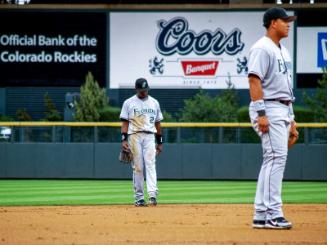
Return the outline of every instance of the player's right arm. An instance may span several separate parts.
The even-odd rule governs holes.
[[[129,122],[126,120],[122,120],[121,130],[122,142],[122,148],[126,150],[130,149],[129,148],[128,139],[128,128]]]
[[[260,103],[264,103],[263,100],[263,92],[260,78],[257,76],[253,74],[249,74],[248,78],[249,78],[250,93],[251,99],[254,103],[254,104],[258,103],[258,111],[257,109],[258,116],[257,120],[258,122],[258,126],[259,130],[263,133],[267,133],[269,130],[269,122],[264,109],[261,110],[259,107],[260,107]]]
[[[126,150],[130,149],[129,148],[128,141],[128,132],[129,122],[128,117],[129,119],[128,112],[128,105],[126,101],[125,101],[122,108],[120,115],[120,119],[122,123],[121,126],[121,136],[122,148]]]
[[[265,112],[265,106],[263,98],[264,96],[262,85],[262,82],[268,71],[269,67],[269,55],[267,51],[261,48],[255,48],[251,49],[249,57],[248,68],[249,69],[248,76],[249,81],[250,93],[252,104],[257,112],[258,116],[257,121],[259,130],[263,133],[267,133],[269,130],[269,124],[268,119]]]

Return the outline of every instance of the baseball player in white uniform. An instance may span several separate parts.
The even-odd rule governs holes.
[[[148,94],[149,87],[147,80],[143,78],[138,78],[135,83],[136,94],[125,101],[122,108],[120,116],[122,123],[121,131],[122,135],[122,148],[126,149],[130,149],[133,155],[133,161],[132,165],[133,169],[133,182],[134,190],[135,206],[145,206],[149,205],[156,206],[158,193],[156,167],[156,155],[160,154],[163,148],[163,141],[161,133],[161,126],[160,122],[164,119],[158,101],[149,95]],[[148,204],[144,201],[144,169],[145,167],[147,191],[149,198]]]
[[[293,225],[283,217],[281,194],[282,186],[282,181],[288,153],[288,139],[290,134],[294,135],[298,138],[292,104],[295,100],[292,90],[292,65],[290,56],[288,51],[280,42],[281,39],[287,37],[290,27],[289,23],[295,20],[297,16],[288,16],[285,10],[281,8],[270,8],[264,14],[263,19],[264,25],[267,30],[266,35],[257,41],[250,49],[248,63],[248,74],[250,89],[251,102],[249,108],[249,112],[252,124],[254,129],[260,137],[263,150],[263,161],[258,179],[254,206],[255,208],[253,223],[253,228],[290,229]]]

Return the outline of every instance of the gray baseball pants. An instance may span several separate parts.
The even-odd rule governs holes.
[[[263,159],[257,183],[254,207],[255,208],[254,219],[261,220],[273,219],[279,217],[284,217],[282,209],[282,200],[281,196],[282,192],[282,183],[288,152],[288,139],[291,119],[289,107],[277,101],[265,101],[266,113],[269,123],[269,132],[264,134],[259,131],[257,121],[257,113],[250,102],[249,112],[252,125],[257,134],[260,135],[263,152]]]

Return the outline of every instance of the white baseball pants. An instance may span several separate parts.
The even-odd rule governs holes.
[[[156,158],[156,154],[155,135],[151,133],[140,132],[133,134],[129,135],[129,143],[134,159],[132,164],[133,172],[133,179],[134,195],[135,201],[139,200],[144,199],[144,169],[146,174],[146,182],[147,190],[149,197],[156,197],[158,193],[157,183],[156,164],[155,166]]]

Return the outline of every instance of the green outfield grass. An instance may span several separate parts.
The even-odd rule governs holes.
[[[0,206],[44,205],[92,205],[115,204],[129,204],[133,203],[133,189],[131,180],[0,180]],[[168,181],[158,181],[160,192],[158,199],[161,204],[185,204],[208,203],[253,203],[256,185],[256,181]],[[288,182],[284,181],[283,190],[283,203],[327,203],[327,182]]]

